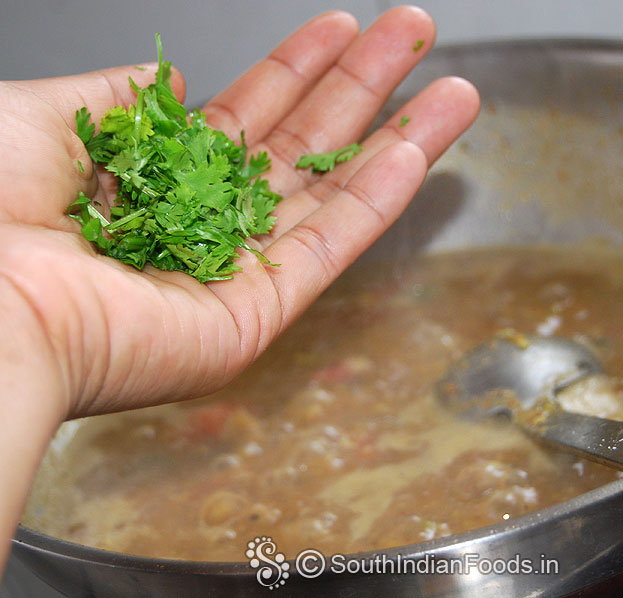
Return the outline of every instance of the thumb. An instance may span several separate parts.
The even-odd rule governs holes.
[[[14,82],[15,86],[28,90],[53,107],[75,133],[75,111],[85,106],[92,115],[92,119],[97,125],[107,110],[117,105],[127,106],[135,101],[136,95],[129,83],[129,76],[141,87],[145,87],[154,81],[158,63],[147,63],[140,65],[117,67],[78,75]],[[185,84],[182,76],[177,69],[172,69],[171,80],[172,89],[179,101],[183,101],[185,93]]]

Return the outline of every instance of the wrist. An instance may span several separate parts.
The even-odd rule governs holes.
[[[61,370],[53,355],[49,341],[35,313],[10,281],[0,275],[0,515],[0,570],[8,552],[9,542],[22,511],[32,480],[49,441],[68,411],[68,401],[65,394]]]

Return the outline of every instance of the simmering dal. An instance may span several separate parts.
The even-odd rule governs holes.
[[[414,258],[412,264],[357,268],[344,275],[255,365],[228,387],[207,399],[66,423],[49,452],[35,484],[23,523],[56,537],[116,551],[149,556],[198,560],[243,561],[247,542],[257,536],[270,535],[289,558],[312,546],[327,555],[379,549],[424,541],[507,520],[565,500],[620,477],[618,472],[540,446],[506,421],[464,422],[442,409],[431,392],[434,381],[467,350],[506,329],[570,337],[589,344],[600,356],[607,372],[562,399],[566,408],[623,420],[621,381],[617,376],[623,356],[623,257],[598,250],[539,248],[466,251]]]

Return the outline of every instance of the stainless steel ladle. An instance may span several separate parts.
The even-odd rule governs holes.
[[[476,419],[506,413],[528,433],[558,448],[623,471],[623,422],[564,411],[556,399],[560,391],[602,370],[601,363],[587,348],[572,341],[555,337],[525,336],[525,344],[511,340],[495,339],[472,350],[450,368],[446,374],[437,384],[437,394],[444,404],[467,418]]]

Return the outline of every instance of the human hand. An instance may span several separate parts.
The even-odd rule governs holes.
[[[128,67],[73,77],[7,84],[0,87],[0,182],[0,273],[4,334],[10,339],[0,357],[13,360],[12,383],[15,394],[30,396],[45,392],[61,418],[136,407],[203,395],[216,390],[254,360],[329,284],[399,216],[423,180],[428,166],[471,123],[478,109],[478,96],[470,84],[458,79],[439,80],[408,103],[388,124],[363,142],[365,151],[322,177],[293,168],[301,154],[328,151],[360,139],[393,89],[431,47],[435,26],[424,12],[405,6],[388,12],[360,37],[353,17],[341,12],[329,13],[309,22],[204,108],[208,124],[236,139],[243,128],[252,153],[267,150],[273,165],[268,175],[272,188],[286,197],[276,210],[277,223],[271,234],[255,241],[269,260],[282,266],[268,268],[247,252],[236,262],[244,268],[233,280],[202,285],[187,275],[148,267],[142,272],[98,254],[80,235],[78,225],[66,216],[66,208],[81,191],[103,203],[115,200],[110,180],[93,168],[83,145],[74,133],[73,112],[85,104],[97,123],[107,108],[135,101],[127,80],[129,74],[142,86],[153,80],[154,65],[143,71]],[[183,96],[182,78],[174,74],[174,92]],[[405,127],[397,127],[401,116],[407,114],[412,119]],[[412,47],[422,38],[424,45],[416,52]]]
[[[312,20],[205,107],[208,124],[236,139],[243,128],[252,153],[267,150],[273,162],[268,177],[273,189],[286,197],[274,211],[279,220],[270,235],[254,241],[270,261],[281,267],[266,267],[247,251],[237,260],[244,270],[229,281],[202,285],[185,273],[160,271],[148,266],[141,272],[96,252],[65,212],[80,191],[103,204],[114,202],[114,187],[102,171],[96,171],[74,129],[74,112],[85,104],[97,123],[108,107],[133,103],[128,74],[141,86],[151,83],[157,66],[119,68],[77,76],[26,82],[0,83],[0,473],[0,570],[34,472],[52,435],[63,418],[131,408],[204,395],[223,385],[257,357],[327,286],[399,216],[423,180],[428,166],[476,117],[479,97],[471,85],[459,79],[438,80],[406,104],[388,123],[363,142],[364,152],[321,177],[293,168],[301,154],[325,152],[353,142],[364,134],[386,98],[433,44],[434,26],[427,14],[408,6],[390,10],[360,37],[353,17],[337,11]],[[181,99],[185,84],[176,72],[171,83]],[[402,115],[412,117],[406,126],[398,127]],[[425,42],[417,52],[412,49],[421,38]]]

